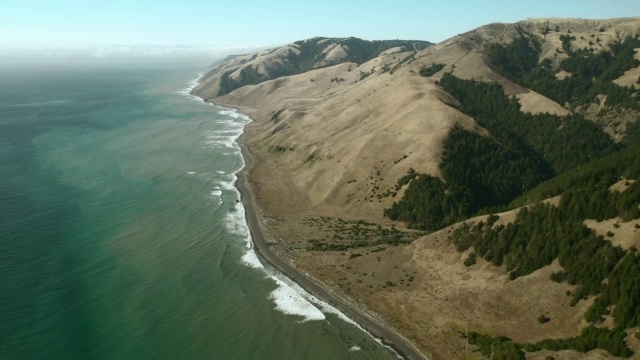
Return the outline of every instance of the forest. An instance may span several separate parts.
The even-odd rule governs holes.
[[[612,82],[626,71],[640,65],[640,60],[634,59],[635,49],[640,47],[640,35],[633,37],[620,37],[609,44],[609,50],[593,53],[593,50],[585,48],[573,51],[571,45],[575,37],[562,34],[563,52],[569,56],[561,61],[558,69],[553,68],[550,58],[538,62],[541,51],[541,39],[522,33],[520,37],[507,45],[499,44],[492,44],[489,53],[490,61],[497,67],[501,74],[518,84],[533,90],[563,105],[568,103],[574,107],[596,102],[598,95],[607,95],[606,105],[631,109],[640,110],[640,97],[634,97],[636,90],[632,87],[621,87]],[[560,70],[568,72],[572,75],[560,80],[554,74]]]
[[[218,95],[219,96],[226,94],[236,89],[246,85],[253,85],[270,79],[264,75],[263,75],[258,72],[257,67],[249,66],[245,66],[240,72],[238,79],[231,79],[230,74],[234,72],[234,70],[228,71],[224,73],[221,77],[219,86],[220,88]]]
[[[635,247],[624,249],[609,241],[620,224],[640,218],[640,151],[640,122],[628,124],[625,138],[619,143],[613,142],[597,124],[575,113],[564,117],[547,114],[534,115],[521,112],[517,99],[507,97],[499,84],[460,79],[446,72],[437,84],[459,101],[458,109],[472,118],[491,135],[484,136],[455,125],[443,145],[440,178],[418,173],[412,169],[397,183],[395,192],[406,186],[404,196],[384,212],[389,218],[406,222],[410,227],[427,230],[436,230],[473,216],[520,208],[515,220],[507,225],[496,225],[499,215],[489,215],[485,221],[470,225],[463,223],[448,238],[459,252],[470,251],[464,266],[472,266],[481,258],[506,270],[511,280],[527,275],[558,260],[563,270],[551,274],[550,281],[569,283],[575,287],[567,293],[567,304],[573,306],[590,298],[595,299],[584,315],[588,325],[578,336],[564,339],[549,339],[530,344],[519,344],[506,337],[493,337],[471,331],[467,338],[481,353],[494,359],[526,359],[525,352],[571,349],[584,352],[599,348],[615,356],[630,357],[633,353],[624,342],[628,329],[640,326],[640,253]],[[620,87],[611,82],[627,70],[640,65],[640,61],[633,58],[635,48],[640,47],[640,37],[619,38],[611,44],[608,50],[596,53],[588,49],[573,49],[574,36],[562,35],[562,51],[568,56],[554,69],[550,60],[538,61],[541,50],[540,39],[523,33],[509,45],[492,44],[489,59],[502,75],[573,109],[599,101],[598,95],[606,95],[607,107],[640,110],[639,96],[633,88]],[[598,221],[617,219],[613,229],[604,236],[597,234],[584,223],[587,218]],[[560,81],[554,75],[560,69],[573,75]],[[437,67],[424,67],[421,76],[432,76]],[[624,191],[611,190],[612,185],[621,182],[627,187]],[[541,201],[561,195],[557,205]],[[611,327],[602,327],[606,317],[614,320]],[[553,320],[542,316],[537,320],[542,324]]]
[[[604,220],[617,218],[620,223],[640,218],[640,182],[629,181],[625,191],[611,191],[610,186],[624,178],[637,180],[640,176],[640,144],[635,144],[619,153],[581,167],[574,172],[548,182],[533,190],[534,195],[525,195],[530,199],[539,199],[542,195],[563,194],[558,206],[541,203],[522,208],[513,223],[495,226],[496,215],[489,216],[486,222],[480,222],[472,227],[464,224],[453,232],[449,238],[460,252],[473,247],[473,257],[479,256],[497,266],[504,266],[512,279],[529,274],[558,259],[564,271],[552,273],[550,280],[575,285],[575,291],[569,293],[569,305],[573,306],[591,296],[597,297],[585,314],[585,320],[591,324],[576,338],[557,340],[545,340],[535,344],[517,344],[504,337],[490,337],[475,333],[470,336],[470,342],[477,345],[486,356],[498,347],[506,358],[523,358],[522,350],[535,351],[542,349],[558,350],[567,349],[586,351],[601,348],[616,356],[628,357],[634,355],[624,344],[625,330],[640,326],[640,257],[636,249],[624,250],[616,246],[584,225],[586,219]],[[596,326],[603,322],[606,315],[614,320],[613,328],[603,328]]]
[[[619,150],[619,145],[615,144],[596,124],[577,115],[565,117],[547,114],[534,115],[521,112],[518,101],[505,96],[501,85],[460,79],[447,72],[438,83],[461,103],[460,110],[475,119],[477,123],[491,133],[491,137],[485,137],[457,126],[452,130],[443,145],[442,161],[440,166],[444,180],[418,174],[410,182],[403,198],[384,211],[385,215],[394,220],[406,221],[414,229],[435,230],[477,214],[503,207],[540,183],[581,165]]]

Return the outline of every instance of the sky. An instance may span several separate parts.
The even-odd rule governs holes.
[[[550,17],[563,17],[596,19],[633,16],[640,16],[640,0],[595,1],[587,0],[488,1],[466,0],[450,1],[404,0],[380,1],[326,0],[322,1],[188,0],[173,1],[159,0],[83,0],[0,0],[0,48],[9,53],[7,49],[38,52],[45,48],[50,56],[56,56],[55,49],[91,50],[91,56],[98,57],[116,54],[177,52],[238,51],[244,49],[279,45],[316,36],[339,37],[354,36],[370,40],[387,39],[411,39],[438,42],[491,22],[513,22],[527,18]]]

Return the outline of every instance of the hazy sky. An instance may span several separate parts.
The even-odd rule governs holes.
[[[632,16],[640,16],[640,0],[590,1],[539,0],[535,1],[497,1],[455,0],[443,1],[411,0],[361,1],[339,0],[310,1],[242,0],[208,1],[190,0],[142,0],[86,0],[82,1],[62,0],[0,0],[0,45],[17,47],[26,46],[129,45],[152,44],[157,45],[216,46],[260,46],[277,45],[315,36],[353,36],[369,39],[419,39],[437,42],[490,22],[511,22],[532,17],[573,17],[593,19]]]

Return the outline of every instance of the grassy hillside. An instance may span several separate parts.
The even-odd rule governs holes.
[[[416,228],[435,230],[479,213],[502,207],[542,182],[571,170],[580,165],[618,151],[624,146],[613,142],[598,124],[577,114],[561,117],[556,115],[523,113],[517,99],[507,97],[499,84],[460,79],[446,72],[438,83],[459,102],[458,109],[472,117],[492,135],[485,137],[456,127],[446,139],[440,166],[444,180],[418,174],[409,184],[404,197],[384,212],[392,220],[401,220]],[[635,49],[640,47],[640,35],[620,37],[609,44],[607,49],[597,52],[590,48],[574,49],[572,42],[576,38],[569,33],[560,36],[565,57],[555,68],[549,58],[541,59],[542,39],[517,27],[519,35],[509,44],[493,43],[487,46],[488,58],[498,71],[513,82],[530,88],[576,111],[588,104],[599,103],[602,96],[606,99],[600,111],[604,113],[608,109],[640,110],[640,97],[635,87],[617,86],[613,81],[632,68],[640,66],[640,61],[635,58]],[[635,141],[638,125],[631,122],[627,127],[627,143]],[[571,75],[561,80],[554,75],[561,70]],[[421,75],[430,76],[434,72],[424,67]]]
[[[295,75],[315,69],[334,65],[345,62],[360,64],[364,63],[376,57],[381,53],[392,48],[399,48],[403,51],[419,51],[433,44],[426,41],[392,40],[371,41],[354,38],[328,38],[318,37],[295,42],[287,51],[284,59],[275,64],[265,72],[258,71],[258,67],[250,64],[242,68],[237,78],[230,77],[237,69],[231,69],[221,74],[220,87],[217,96],[221,96],[246,85],[252,85],[285,76]],[[336,48],[345,53],[332,59],[327,57],[328,51]]]
[[[584,352],[600,348],[615,356],[629,357],[634,354],[626,345],[627,330],[640,325],[640,258],[636,248],[622,249],[584,224],[588,219],[616,221],[617,225],[640,219],[640,148],[636,132],[639,123],[629,124],[626,142],[616,143],[606,135],[598,124],[577,114],[562,117],[553,115],[523,113],[517,100],[506,96],[501,85],[457,78],[445,72],[438,84],[458,101],[457,108],[477,121],[491,136],[485,136],[456,126],[445,140],[441,165],[443,179],[410,171],[398,184],[398,189],[408,183],[403,198],[384,211],[391,219],[404,221],[414,228],[435,230],[480,213],[516,208],[562,194],[559,205],[540,203],[521,209],[512,224],[493,226],[499,217],[494,215],[472,227],[464,224],[448,237],[459,252],[471,251],[464,264],[471,267],[480,257],[496,266],[505,268],[511,280],[528,275],[558,260],[563,270],[552,274],[549,281],[566,282],[575,286],[575,291],[567,293],[571,307],[590,298],[596,299],[583,316],[588,325],[577,337],[519,344],[505,337],[492,337],[472,332],[468,342],[477,345],[482,354],[495,358],[524,359],[526,351],[571,349]],[[589,48],[573,49],[571,42],[576,38],[568,34],[560,37],[567,57],[554,67],[549,59],[540,61],[541,39],[520,30],[520,37],[508,44],[493,43],[488,48],[489,59],[499,72],[513,82],[532,89],[578,112],[590,104],[606,99],[601,105],[608,109],[640,110],[640,98],[635,88],[618,86],[612,82],[627,71],[640,65],[634,49],[640,47],[640,36],[615,39],[606,50],[595,52]],[[626,179],[624,191],[610,190],[621,179]],[[555,74],[560,71],[571,74],[560,80]],[[603,326],[606,317],[612,319],[613,326]],[[539,323],[550,321],[544,315],[540,315]],[[423,76],[430,76],[433,72],[424,70]],[[614,237],[610,230],[606,237]]]
[[[572,349],[584,352],[598,348],[606,350],[614,356],[629,357],[633,355],[624,342],[628,330],[640,326],[640,255],[635,247],[625,250],[606,239],[614,236],[614,230],[607,233],[607,238],[597,234],[583,223],[588,219],[594,219],[600,222],[615,218],[617,225],[640,219],[640,182],[629,180],[624,191],[612,191],[611,187],[621,179],[640,179],[640,144],[635,144],[623,151],[588,164],[544,184],[524,195],[522,199],[539,199],[548,195],[562,194],[562,199],[558,206],[540,203],[520,210],[515,221],[507,225],[493,226],[498,217],[492,215],[486,223],[481,222],[470,228],[464,224],[449,237],[458,250],[463,251],[474,248],[470,258],[475,260],[478,255],[496,266],[505,266],[512,279],[527,275],[559,259],[563,271],[553,273],[549,280],[576,285],[575,291],[566,294],[570,299],[557,301],[568,301],[572,306],[591,297],[596,299],[583,316],[589,324],[578,337],[559,340],[546,340],[533,344],[517,344],[506,338],[493,338],[474,333],[470,338],[470,342],[478,345],[483,354],[488,355],[497,347],[506,358],[524,358],[523,349],[527,351]],[[613,327],[601,327],[607,317],[613,319]],[[640,222],[636,222],[635,228],[640,230]],[[524,202],[519,199],[516,204]]]
[[[407,221],[412,227],[435,230],[492,208],[506,205],[528,190],[545,181],[585,163],[616,151],[619,147],[592,122],[578,116],[561,117],[547,114],[534,115],[521,112],[518,102],[507,97],[500,85],[460,79],[448,73],[441,78],[440,85],[460,102],[459,109],[475,119],[479,124],[490,132],[491,138],[456,127],[445,140],[441,168],[444,181],[433,177],[418,176],[410,182],[403,198],[385,211],[386,215],[395,220]]]
[[[608,50],[596,52],[590,47],[575,49],[572,43],[577,38],[569,32],[560,36],[562,43],[562,49],[557,49],[558,52],[563,52],[567,57],[562,60],[558,66],[554,66],[550,58],[539,61],[541,53],[541,38],[522,32],[521,37],[508,44],[492,44],[489,53],[490,60],[502,74],[511,80],[546,96],[561,104],[567,104],[574,109],[581,105],[598,102],[598,95],[606,96],[605,106],[620,107],[629,109],[640,110],[640,98],[634,95],[638,91],[633,87],[622,87],[612,82],[629,70],[640,65],[640,61],[634,58],[636,48],[640,48],[640,35],[624,37],[620,37],[608,45]],[[571,75],[559,80],[556,75],[560,70]],[[593,42],[597,41],[594,36]]]
[[[513,24],[489,24],[416,52],[399,42],[367,42],[356,39],[313,39],[229,60],[207,75],[196,93],[220,105],[238,108],[256,121],[246,131],[245,144],[256,159],[251,175],[262,210],[269,216],[268,229],[283,257],[329,286],[375,311],[436,358],[479,358],[481,354],[466,353],[467,340],[488,358],[578,358],[616,355],[629,356],[640,344],[633,336],[638,311],[637,268],[640,227],[637,166],[640,125],[636,108],[640,57],[635,52],[640,18],[599,20],[565,19],[533,19]],[[401,221],[418,230],[408,229],[388,219]],[[469,338],[459,337],[468,328]]]

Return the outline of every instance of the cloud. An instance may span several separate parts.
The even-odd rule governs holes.
[[[207,46],[175,45],[134,45],[122,44],[100,45],[79,45],[67,43],[58,43],[56,44],[34,45],[18,47],[0,44],[0,60],[59,61],[72,61],[76,60],[91,61],[123,61],[127,60],[146,61],[162,61],[167,60],[190,61],[197,59],[214,59],[233,54],[248,53],[259,49],[248,46]]]
[[[121,57],[135,56],[144,55],[144,52],[140,54],[136,54],[131,52],[131,47],[127,46],[113,46],[105,47],[101,46],[96,48],[92,51],[91,56],[95,58]]]

